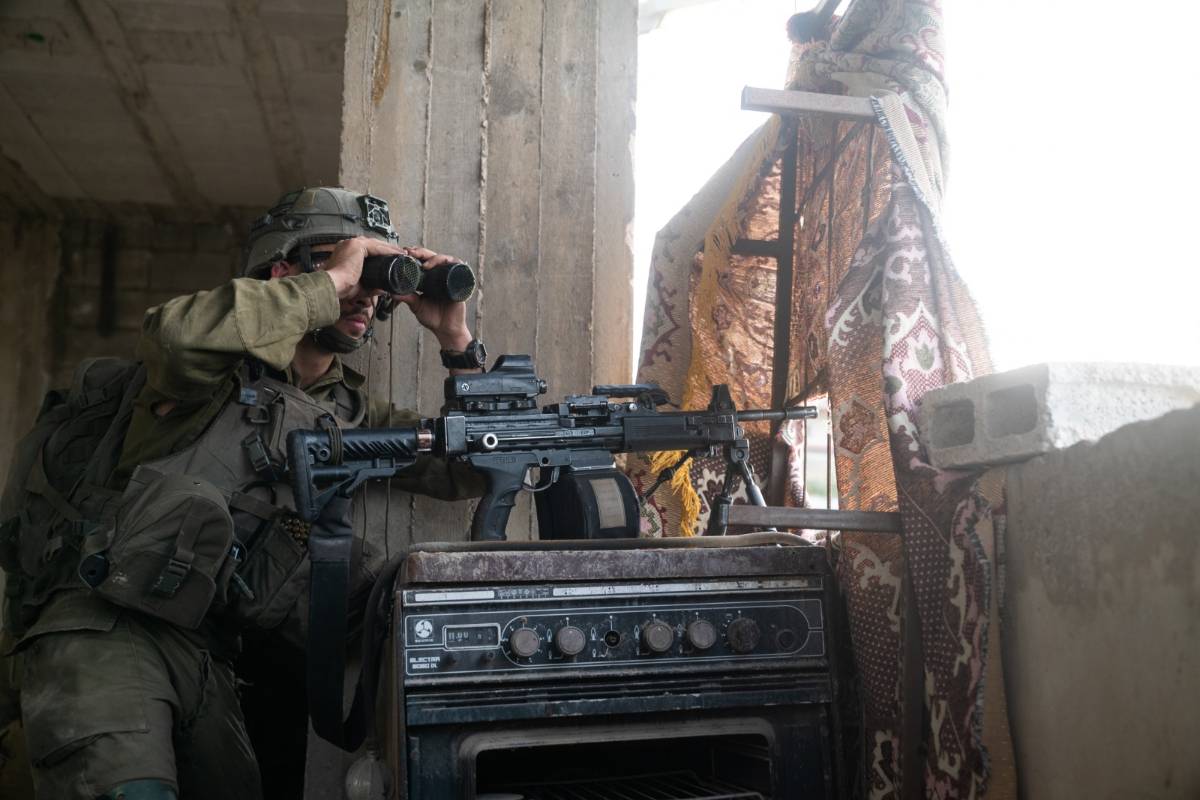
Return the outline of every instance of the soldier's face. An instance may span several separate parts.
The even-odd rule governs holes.
[[[375,298],[379,293],[364,289],[361,284],[356,287],[354,294],[340,301],[341,317],[334,326],[343,333],[355,339],[361,338],[367,331],[375,312]],[[313,245],[311,249],[315,262],[321,258],[317,253],[332,253],[336,244]],[[323,268],[325,261],[317,264],[317,268]]]
[[[375,299],[379,292],[373,292],[358,285],[353,295],[340,300],[341,316],[333,326],[348,336],[357,339],[365,335],[375,312]],[[311,252],[315,268],[323,269],[327,256],[320,255],[330,253],[335,249],[335,244],[312,245]],[[297,265],[280,261],[287,267],[281,274],[292,275],[300,274],[301,268]]]

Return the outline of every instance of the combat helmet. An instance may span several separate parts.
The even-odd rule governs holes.
[[[396,242],[397,236],[392,226],[387,201],[338,187],[308,187],[284,194],[267,213],[252,223],[246,246],[242,275],[249,277],[265,277],[265,272],[273,262],[298,256],[305,271],[311,270],[307,250],[313,245],[331,243],[358,236],[366,236],[387,242]]]
[[[397,240],[386,201],[338,187],[308,187],[284,194],[267,213],[253,222],[246,245],[242,275],[246,277],[265,278],[272,263],[282,260],[295,260],[306,273],[313,270],[310,248],[315,245],[332,243],[358,236],[365,236],[391,243]],[[355,339],[331,327],[312,330],[311,335],[319,346],[330,352],[349,353],[361,346],[373,333],[373,327],[361,338]]]

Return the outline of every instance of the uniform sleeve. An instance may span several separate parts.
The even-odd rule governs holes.
[[[426,455],[419,457],[414,464],[398,473],[390,482],[391,487],[396,490],[411,492],[449,501],[480,497],[485,493],[486,484],[482,476],[465,463]],[[373,427],[401,427],[415,424],[423,417],[417,412],[401,408],[376,398],[371,398],[369,424]]]
[[[137,353],[147,367],[147,384],[166,398],[194,401],[198,395],[214,393],[247,355],[281,371],[291,362],[296,345],[308,331],[337,322],[341,312],[334,285],[326,272],[317,272],[270,280],[238,278],[216,289],[176,298],[146,312]]]

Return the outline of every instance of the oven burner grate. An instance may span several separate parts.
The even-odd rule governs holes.
[[[508,787],[504,790],[522,794],[525,800],[771,800],[768,796],[711,778],[701,778],[691,772],[672,772],[608,779],[595,779],[536,784],[524,784]]]

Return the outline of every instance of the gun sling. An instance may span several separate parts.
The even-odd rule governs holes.
[[[350,712],[343,718],[343,705],[349,586],[353,532],[350,523],[350,499],[337,492],[313,524],[308,544],[311,565],[309,607],[309,627],[307,645],[307,688],[309,711],[313,726],[318,735],[348,751],[355,751],[364,738],[365,722],[362,691],[356,691]]]

